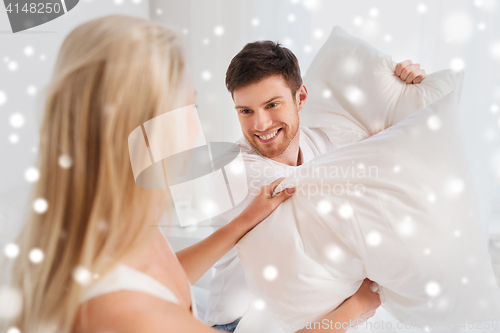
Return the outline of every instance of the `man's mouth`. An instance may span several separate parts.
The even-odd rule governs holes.
[[[266,143],[273,141],[274,141],[281,131],[283,129],[281,128],[278,129],[271,132],[263,133],[265,134],[259,135],[255,134],[255,136],[257,136],[261,142]]]

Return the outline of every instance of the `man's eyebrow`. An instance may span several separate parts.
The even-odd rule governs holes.
[[[273,97],[267,101],[261,104],[264,105],[265,105],[273,101],[274,100],[279,99],[284,97],[282,96],[277,96]],[[235,110],[236,109],[244,108],[245,109],[250,107],[244,106],[235,106]]]

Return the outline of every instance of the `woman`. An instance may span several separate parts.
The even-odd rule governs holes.
[[[170,211],[171,199],[165,199],[161,190],[146,190],[135,185],[129,158],[127,139],[132,130],[149,120],[165,112],[194,103],[194,93],[179,40],[171,30],[147,20],[124,16],[107,16],[82,24],[69,34],[62,45],[47,93],[40,148],[40,176],[33,199],[44,199],[48,204],[48,209],[41,213],[33,212],[20,237],[21,252],[13,271],[13,279],[23,293],[24,307],[14,324],[23,332],[217,332],[196,319],[196,311],[190,287],[247,232],[269,215],[279,204],[292,194],[285,191],[271,198],[271,193],[282,179],[263,187],[261,192],[238,217],[199,243],[175,254],[157,228],[151,228],[165,212]],[[380,303],[379,297],[369,289],[369,280],[365,280],[359,291],[326,317],[332,320],[348,321],[372,316]],[[34,249],[42,251],[45,257],[41,263],[30,262],[28,254]],[[164,144],[176,145],[173,141]]]

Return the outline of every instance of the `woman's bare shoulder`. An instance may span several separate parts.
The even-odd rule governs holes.
[[[88,333],[108,331],[114,332],[133,333],[146,332],[151,333],[168,331],[173,333],[180,332],[198,332],[203,333],[218,332],[210,328],[192,316],[190,311],[174,303],[167,302],[158,298],[144,293],[132,291],[121,291],[103,295],[90,300],[79,307],[75,319],[73,327],[73,333]]]

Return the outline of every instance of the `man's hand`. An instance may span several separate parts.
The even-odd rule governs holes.
[[[416,84],[420,83],[426,76],[425,70],[420,69],[420,64],[413,64],[411,60],[407,60],[397,64],[395,71],[395,74],[400,77],[401,80],[405,81],[409,84],[413,83]]]

